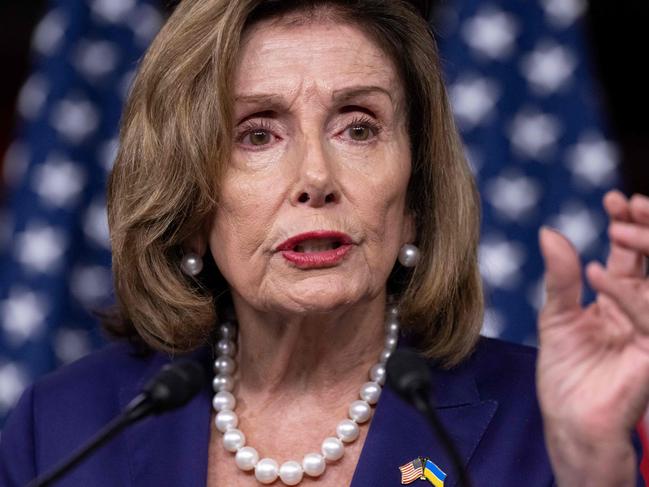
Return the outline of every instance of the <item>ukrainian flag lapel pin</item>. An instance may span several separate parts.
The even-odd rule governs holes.
[[[446,473],[441,470],[438,466],[427,458],[425,458],[423,463],[424,465],[423,474],[424,478],[430,481],[430,483],[436,487],[444,487],[444,482],[446,478]]]
[[[418,479],[423,480],[427,480],[436,487],[444,487],[444,482],[446,478],[446,474],[434,463],[426,457],[418,457],[399,467],[401,474],[401,483],[405,485],[409,484]]]

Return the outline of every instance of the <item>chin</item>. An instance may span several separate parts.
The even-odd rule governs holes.
[[[361,286],[355,285],[351,282],[341,282],[337,283],[329,277],[321,279],[312,279],[300,282],[291,287],[281,299],[283,306],[286,310],[297,314],[312,313],[326,313],[335,310],[348,307],[366,298],[368,293],[364,292]]]

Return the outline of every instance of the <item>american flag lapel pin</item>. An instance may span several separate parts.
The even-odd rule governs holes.
[[[418,479],[426,479],[423,475],[423,462],[421,457],[417,457],[411,461],[399,467],[399,469],[401,472],[401,483],[405,485],[409,484],[413,482]]]

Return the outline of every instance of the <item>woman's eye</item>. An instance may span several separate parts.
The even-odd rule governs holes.
[[[363,117],[352,120],[345,130],[346,136],[352,140],[358,142],[368,142],[379,134],[381,130],[381,126],[378,122],[373,120],[368,117]]]
[[[364,141],[369,138],[371,134],[371,130],[369,127],[361,125],[357,125],[349,128],[351,138],[358,141]]]
[[[252,145],[259,146],[267,144],[270,142],[271,137],[269,132],[265,130],[256,130],[249,133],[248,136]]]

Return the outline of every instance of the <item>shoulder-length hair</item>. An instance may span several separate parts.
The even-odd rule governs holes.
[[[293,20],[316,21],[323,18],[349,23],[362,29],[392,58],[400,73],[407,100],[407,121],[412,152],[412,174],[408,190],[408,204],[415,217],[421,258],[414,270],[408,272],[396,265],[387,286],[399,295],[402,325],[416,337],[421,351],[445,366],[454,366],[470,353],[476,342],[482,321],[483,299],[477,261],[479,230],[479,202],[474,181],[465,158],[444,87],[437,48],[427,23],[409,2],[396,0],[183,0],[154,40],[140,65],[122,120],[119,151],[108,185],[108,213],[112,244],[115,290],[118,302],[118,319],[108,327],[116,335],[137,337],[153,348],[170,352],[190,351],[210,341],[218,315],[222,313],[220,296],[227,294],[227,287],[209,256],[208,268],[196,279],[182,275],[179,266],[183,243],[202,228],[219,203],[219,181],[230,156],[232,137],[232,74],[236,68],[242,36],[251,25],[265,19],[283,19],[290,14]]]

